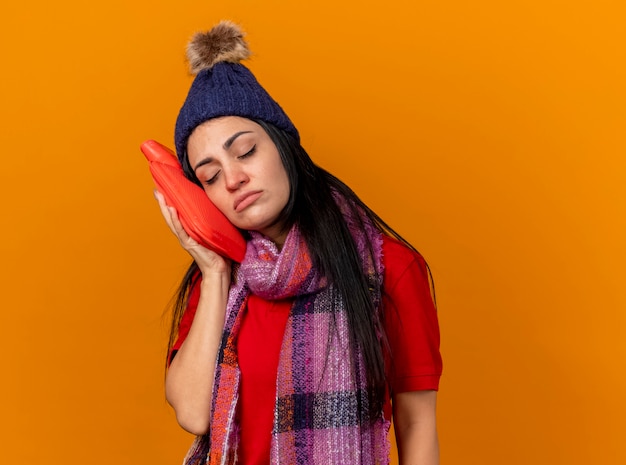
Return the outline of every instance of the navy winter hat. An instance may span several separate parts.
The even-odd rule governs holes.
[[[299,141],[298,131],[279,105],[258,82],[250,70],[238,62],[249,57],[250,53],[241,31],[236,25],[228,21],[222,21],[206,33],[197,33],[188,44],[187,53],[191,71],[196,76],[177,118],[175,132],[175,147],[181,164],[186,150],[188,138],[197,126],[210,119],[222,116],[237,116],[265,121],[289,133]]]

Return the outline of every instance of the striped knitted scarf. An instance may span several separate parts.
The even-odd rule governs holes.
[[[236,341],[248,297],[251,292],[268,300],[294,298],[284,335],[279,360],[270,455],[272,464],[343,464],[389,464],[388,432],[389,422],[382,417],[373,423],[368,421],[368,402],[366,374],[362,354],[352,347],[344,305],[335,288],[317,273],[311,262],[307,247],[298,230],[294,226],[280,252],[270,240],[252,231],[245,258],[236,272],[234,283],[229,292],[225,325],[215,373],[210,429],[206,435],[198,437],[187,454],[184,465],[237,464],[238,432],[236,417],[240,378],[236,349]],[[348,216],[348,224],[362,259],[364,271],[369,278],[375,304],[380,300],[380,287],[383,271],[381,256],[382,236],[368,221],[364,230],[352,224]],[[369,253],[368,242],[372,245],[374,256]]]

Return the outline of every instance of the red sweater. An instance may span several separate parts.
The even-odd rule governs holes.
[[[385,330],[389,341],[392,361],[387,360],[387,372],[393,394],[418,390],[437,390],[442,369],[442,363],[439,348],[439,330],[437,316],[432,300],[426,267],[422,257],[391,238],[384,236],[383,247],[384,274],[383,279],[383,297]],[[268,465],[278,362],[283,335],[292,300],[270,301],[251,295],[248,300],[248,308],[243,320],[237,344],[239,365],[241,370],[241,388],[238,412],[240,428],[240,463],[247,465]],[[190,302],[181,322],[178,339],[172,350],[178,350],[184,341],[192,324],[199,297],[199,286],[195,286],[190,297]],[[391,406],[388,398],[385,404],[385,415],[389,418],[391,414]]]

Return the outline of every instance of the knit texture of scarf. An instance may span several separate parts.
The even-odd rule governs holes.
[[[236,418],[240,379],[236,348],[237,337],[250,292],[267,300],[294,298],[283,338],[279,360],[270,455],[270,464],[343,464],[389,464],[388,421],[382,417],[370,423],[366,372],[362,354],[351,345],[345,306],[337,290],[318,274],[312,263],[307,246],[295,226],[289,233],[281,251],[272,241],[252,231],[245,258],[236,272],[229,294],[223,335],[218,355],[214,381],[210,428],[206,435],[197,437],[185,459],[184,465],[199,465],[236,464],[239,434]],[[382,274],[382,235],[365,218],[359,228],[345,215],[363,265],[363,270],[368,278],[374,304],[379,308]]]

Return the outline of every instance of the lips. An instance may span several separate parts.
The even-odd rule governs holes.
[[[238,196],[235,200],[233,207],[236,212],[240,212],[256,201],[262,194],[262,191],[251,191],[242,194]]]

